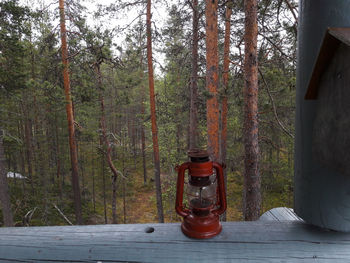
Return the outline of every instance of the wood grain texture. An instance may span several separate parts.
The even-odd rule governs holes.
[[[340,262],[350,262],[350,235],[346,234],[323,230],[298,222],[258,222],[231,222],[223,223],[223,230],[221,234],[209,240],[196,240],[185,237],[180,230],[180,224],[115,225],[81,226],[43,227],[19,228],[0,228],[0,262],[202,262]],[[146,234],[146,227],[154,227],[154,232]]]

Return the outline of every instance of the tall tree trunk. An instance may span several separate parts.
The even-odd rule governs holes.
[[[146,152],[145,147],[146,149],[145,138],[145,130],[143,122],[143,118],[142,116],[141,130],[142,152],[143,171],[144,185],[146,185],[147,181],[147,174],[146,157]],[[143,103],[142,101],[141,115],[144,116],[144,108]]]
[[[131,107],[131,123],[132,139],[131,137],[132,145],[133,158],[134,164],[134,168],[136,171],[137,156],[136,145],[137,137],[137,133],[136,128],[134,107]]]
[[[244,73],[245,78],[244,99],[244,136],[245,154],[244,193],[244,219],[249,221],[258,219],[260,215],[261,203],[261,180],[258,167],[259,159],[258,130],[258,72],[257,49],[257,37],[258,33],[257,14],[257,0],[245,0],[245,50]]]
[[[147,49],[148,69],[150,97],[151,118],[152,128],[153,149],[154,159],[155,180],[156,190],[156,197],[158,217],[158,221],[163,224],[164,218],[162,200],[162,196],[160,176],[160,161],[159,154],[158,135],[156,117],[155,95],[154,90],[153,62],[152,61],[152,50],[151,27],[151,0],[147,0],[147,22],[146,20],[147,28]]]
[[[24,175],[26,174],[25,169],[25,160],[24,151],[23,147],[21,147],[20,154],[20,172],[23,176]],[[22,139],[23,142],[24,140],[24,127],[22,121],[22,119],[20,119],[18,123],[18,137]],[[22,181],[22,185],[23,195],[24,200],[26,200],[27,196],[26,195],[25,180],[20,180]],[[21,114],[20,111],[19,114]]]
[[[25,145],[25,153],[27,165],[28,172],[28,176],[30,180],[32,194],[34,195],[34,184],[33,173],[33,169],[32,165],[33,159],[32,148],[33,150],[32,144],[33,146],[32,139],[32,124],[30,119],[29,118],[28,113],[27,106],[26,104],[21,106],[25,117],[24,126],[25,133],[24,131]]]
[[[93,155],[94,157],[93,141],[91,144],[92,147],[91,152],[91,156],[92,172],[92,196],[93,210],[95,214],[96,212],[96,205],[95,188],[95,168],[97,165],[97,163],[95,161]]]
[[[2,209],[3,218],[4,222],[4,226],[8,227],[12,227],[13,225],[13,215],[11,209],[11,205],[9,192],[7,180],[6,166],[5,161],[6,161],[4,153],[3,142],[3,132],[0,126],[0,198]]]
[[[116,224],[118,223],[117,220],[117,178],[118,177],[114,176],[112,178],[112,224]]]
[[[227,132],[227,125],[228,103],[228,99],[227,92],[228,94],[229,66],[230,42],[230,33],[231,25],[230,21],[232,12],[232,1],[228,1],[227,4],[225,18],[225,27],[224,50],[223,73],[223,86],[224,90],[223,91],[222,105],[221,120],[221,159],[220,157],[222,163],[226,163],[226,154]],[[225,168],[223,169],[224,175],[225,187],[227,190],[227,172]],[[222,219],[226,222],[226,213],[224,213]]]
[[[63,74],[64,86],[66,101],[66,109],[68,125],[69,135],[70,153],[72,173],[72,185],[74,197],[74,203],[76,220],[77,224],[83,224],[81,206],[81,200],[79,183],[78,168],[78,161],[76,143],[75,136],[74,117],[72,108],[72,104],[69,75],[68,60],[67,42],[66,35],[65,18],[64,7],[64,0],[59,0],[60,21],[61,39],[62,44],[61,46],[62,52]]]
[[[77,140],[77,146],[79,155],[78,156],[80,172],[81,184],[82,189],[81,196],[84,203],[85,199],[85,196],[86,192],[85,191],[85,181],[84,172],[85,174],[84,165],[84,157],[82,147],[80,149],[82,150],[79,150],[79,144]]]
[[[107,136],[106,128],[105,115],[105,109],[103,92],[102,83],[102,77],[100,68],[100,64],[95,63],[95,70],[97,78],[98,87],[99,93],[99,98],[100,102],[101,112],[100,127],[101,125],[103,143],[105,147],[106,151],[105,153],[107,160],[108,165],[110,169],[113,174],[112,183],[112,216],[113,214],[112,222],[113,224],[117,224],[116,210],[116,191],[117,187],[116,185],[118,174],[118,172],[113,163],[111,156],[111,149]]]
[[[40,125],[38,125],[38,131],[36,143],[36,149],[38,153],[37,155],[38,159],[38,174],[41,182],[40,189],[43,194],[43,196],[41,200],[43,205],[42,222],[43,220],[44,225],[48,225],[48,184],[49,184],[48,180],[50,176],[49,172],[46,172],[49,170],[47,164],[50,158],[50,155],[48,150],[49,146],[48,144],[46,149],[45,145],[45,141],[44,122],[40,122]],[[46,157],[45,155],[46,152]]]
[[[122,177],[123,183],[122,187],[123,203],[123,223],[126,224],[126,202],[125,183],[126,171],[125,163],[126,153],[127,148],[125,143],[126,135],[126,133],[124,137],[123,135],[123,141],[122,154],[123,152],[122,159],[122,169],[124,177],[123,179]]]
[[[192,3],[193,12],[192,25],[192,71],[191,75],[190,98],[190,117],[189,140],[189,148],[192,149],[197,147],[198,135],[198,123],[197,114],[198,106],[197,108],[198,92],[198,41],[199,39],[198,34],[199,28],[198,23],[199,19],[198,4],[198,0],[193,0]]]
[[[145,135],[144,118],[145,110],[144,103],[145,91],[145,87],[142,85],[141,89],[142,91],[141,111],[142,120],[141,121],[141,146],[143,167],[143,171],[144,185],[146,185],[147,181],[147,175],[146,156],[146,150]],[[143,80],[143,77],[142,78]]]
[[[106,225],[108,223],[107,218],[107,213],[106,196],[106,188],[105,171],[105,165],[104,156],[105,155],[101,154],[101,162],[102,170],[101,168],[102,173],[103,189],[103,199],[104,215],[104,219]],[[103,146],[102,141],[100,141],[101,148]]]
[[[123,223],[126,224],[126,185],[125,178],[123,178]]]
[[[61,201],[63,197],[63,195],[62,186],[60,178],[61,176],[61,169],[60,144],[59,137],[58,124],[57,115],[55,112],[55,126],[56,152],[56,168],[57,166],[56,172],[56,176],[59,189],[59,195]]]
[[[218,26],[217,22],[218,16],[217,12],[218,4],[218,0],[206,0],[206,8],[205,12],[206,16],[206,85],[209,92],[210,96],[207,100],[207,121],[208,143],[208,150],[211,157],[213,161],[219,161],[219,115],[218,92],[219,79],[218,78]]]
[[[144,106],[145,101],[145,97],[146,89],[145,85],[143,85],[144,74],[143,59],[144,58],[143,47],[142,38],[143,38],[142,34],[142,30],[140,30],[139,39],[139,43],[141,51],[140,62],[140,70],[141,68],[140,74],[140,78],[142,83],[141,88],[141,114],[142,118],[141,125],[141,149],[142,153],[143,169],[144,181],[144,185],[146,185],[147,181],[147,173],[146,154],[146,148],[145,127],[144,123],[145,115],[145,104]]]

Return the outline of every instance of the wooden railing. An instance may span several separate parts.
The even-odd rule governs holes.
[[[273,221],[265,221],[266,219],[253,222],[223,222],[223,230],[221,234],[211,239],[205,240],[197,240],[188,238],[182,234],[179,223],[165,224],[100,225],[94,226],[66,226],[42,227],[0,228],[0,262],[140,262],[255,262],[350,262],[350,234],[340,233],[324,230],[308,225],[302,221],[284,221],[280,219]],[[267,219],[274,219],[274,215]]]

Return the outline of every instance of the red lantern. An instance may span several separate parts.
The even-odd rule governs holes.
[[[178,169],[177,191],[176,198],[176,212],[184,218],[181,227],[184,234],[192,238],[204,239],[205,238],[210,238],[220,233],[222,228],[218,217],[226,211],[226,197],[223,173],[223,169],[221,165],[215,162],[210,161],[207,151],[199,150],[190,150],[189,153],[190,162],[187,162],[181,165]],[[185,177],[185,171],[188,170],[188,184],[187,188],[188,204],[189,202],[188,208],[185,208],[183,204],[183,197]]]

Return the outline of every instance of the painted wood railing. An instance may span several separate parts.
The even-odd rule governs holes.
[[[223,230],[221,234],[209,240],[196,240],[188,238],[182,234],[179,223],[165,224],[100,225],[92,226],[23,227],[19,228],[0,228],[0,262],[124,262],[254,262],[350,262],[350,234],[341,233],[324,230],[308,225],[301,221],[270,221],[261,220],[254,222],[223,222]]]

